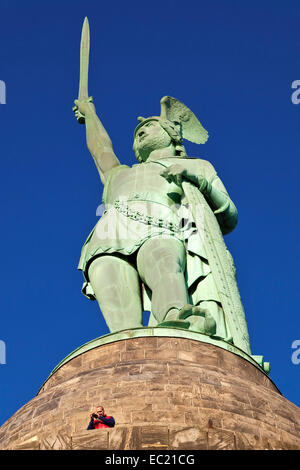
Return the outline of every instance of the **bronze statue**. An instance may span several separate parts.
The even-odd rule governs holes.
[[[131,167],[121,164],[114,152],[112,143],[98,116],[87,87],[89,44],[89,27],[86,19],[83,27],[81,47],[81,68],[79,94],[74,109],[77,120],[86,125],[87,146],[94,160],[104,187],[103,200],[105,211],[83,246],[79,266],[84,275],[83,293],[89,298],[97,301],[111,332],[143,326],[142,321],[142,310],[151,310],[149,326],[164,326],[188,329],[230,342],[251,355],[246,321],[235,278],[235,270],[232,258],[223,241],[223,236],[233,230],[237,223],[237,210],[211,163],[203,159],[187,157],[183,143],[183,138],[202,145],[207,141],[208,134],[191,110],[178,100],[168,96],[161,99],[161,115],[139,119],[139,124],[135,130],[133,147],[138,163]]]

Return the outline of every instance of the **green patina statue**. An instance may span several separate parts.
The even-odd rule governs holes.
[[[81,66],[79,96],[73,108],[78,121],[86,125],[87,146],[94,160],[104,187],[103,196],[104,213],[84,244],[79,264],[85,279],[82,291],[89,298],[97,301],[111,332],[141,327],[143,310],[151,310],[149,326],[173,327],[186,329],[224,340],[251,354],[247,326],[235,276],[235,269],[232,258],[224,243],[223,236],[233,230],[237,223],[237,210],[211,163],[203,159],[187,157],[182,141],[185,139],[203,145],[209,136],[191,110],[175,98],[169,97],[161,98],[161,115],[147,118],[138,118],[140,122],[135,130],[133,147],[138,163],[131,167],[121,164],[114,152],[111,141],[98,116],[92,100],[88,95],[87,86],[89,46],[89,29],[86,18],[83,28],[81,46]]]

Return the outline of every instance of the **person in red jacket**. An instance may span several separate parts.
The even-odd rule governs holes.
[[[115,423],[115,419],[111,416],[107,416],[105,413],[103,406],[98,406],[95,411],[95,412],[90,415],[90,421],[87,430],[103,428],[107,428],[114,427]]]

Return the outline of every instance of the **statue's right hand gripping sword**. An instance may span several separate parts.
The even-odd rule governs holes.
[[[88,75],[89,61],[90,39],[90,34],[88,18],[85,17],[82,29],[80,49],[80,74],[79,89],[78,100],[85,102],[92,102],[93,98],[88,96]],[[77,120],[80,124],[85,124],[85,118],[83,114],[79,111],[78,106],[74,106],[73,109],[75,113]]]

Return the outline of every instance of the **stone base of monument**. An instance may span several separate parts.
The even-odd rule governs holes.
[[[208,339],[201,335],[173,328],[145,328],[108,335],[90,342],[73,352],[55,368],[36,396],[13,415],[0,429],[0,449],[53,449],[158,450],[181,449],[191,450],[217,449],[300,449],[300,409],[283,397],[274,384],[257,363],[240,351],[222,341]],[[113,429],[86,430],[90,413],[99,405],[103,405],[107,414],[115,417],[116,425]]]

